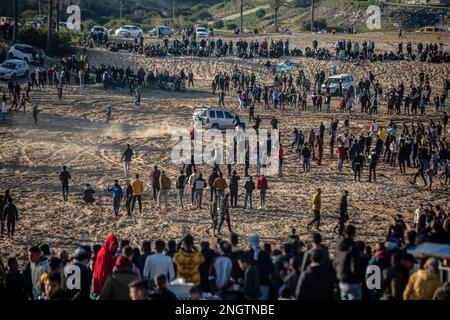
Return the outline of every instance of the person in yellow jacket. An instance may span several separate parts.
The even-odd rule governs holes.
[[[441,285],[438,272],[438,265],[437,261],[433,258],[428,258],[423,267],[411,275],[403,293],[403,300],[432,300],[433,296],[435,292]]]
[[[171,187],[171,182],[164,171],[162,171],[160,176],[159,179],[159,188],[160,186],[158,197],[158,201],[157,203],[159,209],[160,207],[161,203],[161,199],[163,202],[164,210],[167,210],[168,205],[168,201],[169,191]]]
[[[315,223],[316,224],[316,228],[319,232],[320,230],[320,220],[321,200],[321,188],[317,188],[315,193],[312,198],[311,208],[312,208],[314,215],[314,219],[308,223],[307,228],[309,231],[310,226]]]
[[[383,127],[379,127],[378,132],[377,134],[379,138],[383,141],[385,141],[386,135],[385,137],[385,133],[382,128]]]
[[[133,194],[131,212],[134,212],[134,209],[135,205],[137,199],[137,202],[138,200],[139,210],[142,215],[142,200],[141,198],[144,191],[144,186],[143,182],[139,178],[139,174],[136,174],[136,179],[133,181],[132,186]]]
[[[198,286],[201,282],[201,279],[199,267],[203,263],[205,259],[200,251],[194,247],[194,239],[191,235],[187,235],[184,240],[182,248],[178,250],[173,259],[176,266],[177,274],[177,278],[183,278],[186,283],[193,283]]]

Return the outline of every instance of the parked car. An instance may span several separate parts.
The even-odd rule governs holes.
[[[28,77],[29,71],[29,66],[27,62],[22,60],[15,59],[11,59],[3,62],[0,66],[0,79],[3,80],[14,80],[20,77]]]
[[[125,25],[125,26],[118,28],[120,29],[115,30],[115,36],[132,37],[137,37],[143,35],[143,30],[140,28],[136,26],[132,25]]]
[[[355,86],[355,81],[352,75],[348,74],[341,74],[337,75],[331,76],[322,84],[321,89],[321,93],[326,93],[328,86],[331,94],[338,94],[339,92],[339,84],[342,79],[343,83],[342,89],[344,90],[351,91],[353,92],[356,85]]]
[[[196,37],[199,38],[207,38],[209,36],[209,32],[207,28],[203,27],[197,27],[196,30]]]
[[[174,35],[175,31],[175,30],[167,26],[156,26],[156,27],[150,30],[149,33],[150,35],[155,36],[161,35],[162,36],[170,36]]]
[[[99,36],[97,35],[101,34],[103,35],[108,33],[108,31],[105,27],[101,26],[93,26],[91,30],[91,34],[94,36]]]
[[[213,107],[209,108],[205,107],[196,109],[193,114],[193,119],[194,127],[200,125],[205,128],[226,129],[235,127],[233,123],[235,115],[226,109]],[[245,127],[245,122],[242,116],[238,115],[240,120],[241,126]]]
[[[8,58],[11,59],[18,59],[23,60],[28,63],[41,63],[41,65],[44,61],[45,54],[43,50],[24,44],[14,44],[10,49],[8,53]]]

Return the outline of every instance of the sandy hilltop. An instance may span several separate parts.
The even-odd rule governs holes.
[[[139,246],[144,239],[179,239],[189,231],[198,239],[215,241],[206,231],[211,224],[207,208],[179,210],[176,205],[175,190],[170,193],[170,209],[166,212],[157,209],[152,201],[149,175],[154,164],[166,170],[174,186],[180,167],[171,162],[171,150],[175,142],[171,140],[171,133],[177,128],[190,128],[193,109],[202,106],[215,106],[218,100],[210,92],[209,87],[213,77],[219,71],[231,72],[234,66],[256,74],[259,82],[264,83],[272,81],[272,75],[264,66],[266,59],[243,60],[235,57],[215,58],[176,57],[152,58],[126,53],[112,53],[102,50],[87,50],[91,64],[118,65],[173,71],[193,69],[197,88],[184,92],[142,91],[142,107],[139,112],[134,110],[132,97],[126,89],[105,90],[101,86],[91,85],[85,89],[66,86],[62,103],[57,102],[55,88],[32,90],[28,113],[16,113],[12,123],[0,126],[0,191],[10,188],[20,216],[14,241],[0,240],[0,257],[16,254],[25,260],[27,248],[32,245],[47,243],[55,250],[71,250],[81,244],[102,243],[107,233],[114,232],[121,238],[131,239],[133,246]],[[336,159],[329,159],[328,140],[326,136],[323,166],[318,167],[313,162],[310,174],[302,173],[298,156],[288,148],[283,178],[269,177],[267,210],[231,209],[233,230],[244,238],[256,233],[262,237],[262,241],[278,246],[286,239],[292,227],[296,227],[303,239],[309,239],[305,223],[311,219],[310,198],[316,187],[322,187],[323,235],[327,244],[331,246],[337,237],[332,231],[336,222],[340,191],[345,188],[349,191],[350,221],[357,226],[360,239],[372,244],[384,238],[391,218],[398,213],[404,214],[408,223],[412,223],[412,210],[420,203],[442,204],[448,210],[449,189],[440,181],[436,182],[432,193],[420,187],[413,187],[408,182],[415,170],[410,168],[404,176],[384,163],[380,165],[377,183],[366,183],[367,171],[363,172],[364,182],[355,183],[348,163],[341,174],[336,172]],[[358,66],[354,64],[294,57],[291,61],[297,63],[311,80],[318,70],[323,69],[329,74],[331,64],[335,64],[339,73],[352,73],[357,80],[366,78],[370,70],[385,88],[402,80],[407,86],[411,80],[417,82],[420,70],[429,75],[433,92],[440,92],[444,79],[450,75],[450,64],[429,64],[405,61],[368,63]],[[114,218],[111,196],[107,189],[115,179],[124,180],[120,157],[127,143],[131,144],[137,156],[132,163],[132,174],[139,172],[145,181],[144,212],[127,218],[123,209],[120,218]],[[272,114],[278,118],[283,143],[290,146],[292,128],[297,127],[306,132],[313,128],[318,131],[320,120],[328,127],[332,116],[340,119],[339,136],[343,133],[342,123],[347,115],[338,112],[338,103],[336,98],[331,102],[335,112],[331,115],[313,112],[310,105],[307,112],[270,110],[257,106],[256,113],[263,117],[262,128],[269,128]],[[392,116],[385,116],[385,104],[378,116],[356,114],[350,118],[351,132],[358,134],[368,132],[371,119],[376,118],[385,127]],[[394,50],[398,41],[397,34],[375,33],[347,36],[356,41],[373,38],[379,50]],[[66,203],[62,201],[58,173],[62,165],[67,165],[72,175],[70,200]],[[447,50],[450,44],[450,39],[433,35],[406,34],[402,41],[444,42]],[[87,207],[81,199],[82,187],[89,182],[96,190],[96,204]],[[297,46],[303,50],[311,41],[314,36],[304,34],[290,38],[292,48]],[[320,45],[332,48],[341,35],[316,35]],[[32,104],[37,104],[42,111],[39,126],[33,126],[30,111]],[[232,93],[226,97],[226,106],[234,112],[238,111],[237,97]],[[392,117],[398,124],[419,120],[415,117],[402,115]],[[105,122],[107,106],[113,107],[113,120],[109,123]],[[200,164],[199,170],[208,176],[211,167]],[[426,118],[439,119],[431,110]],[[238,165],[238,170],[243,180],[243,167]],[[243,194],[239,201],[243,205]]]

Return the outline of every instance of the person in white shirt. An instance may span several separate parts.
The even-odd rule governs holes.
[[[147,257],[145,263],[143,273],[143,278],[152,281],[157,276],[162,274],[166,276],[169,282],[175,279],[175,274],[173,262],[171,257],[163,254],[165,247],[165,242],[161,240],[157,240],[155,244],[156,249],[156,253]]]
[[[196,202],[195,201],[195,196],[194,198],[195,192],[195,182],[199,176],[196,169],[194,169],[192,174],[189,176],[188,181],[189,185],[191,188],[191,203],[193,206]]]
[[[420,220],[420,217],[423,215],[425,215],[425,211],[423,207],[423,204],[421,204],[418,206],[420,207],[415,210],[414,223],[414,227],[415,229]]]

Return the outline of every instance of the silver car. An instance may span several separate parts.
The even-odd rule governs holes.
[[[193,117],[194,127],[198,127],[199,125],[204,128],[213,128],[221,130],[224,129],[231,129],[235,127],[234,122],[235,115],[227,110],[222,108],[199,108],[194,111]],[[245,127],[245,122],[242,116],[238,115],[242,127]]]

